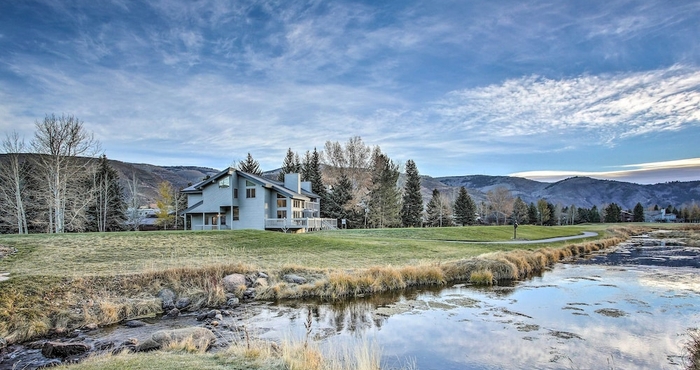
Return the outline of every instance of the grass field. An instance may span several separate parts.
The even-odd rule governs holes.
[[[363,268],[379,265],[402,265],[428,261],[442,261],[470,257],[494,251],[537,248],[538,245],[459,244],[445,241],[510,241],[514,230],[509,226],[495,227],[457,227],[449,228],[352,230],[299,234],[287,234],[252,230],[207,232],[182,231],[66,234],[61,235],[35,234],[26,236],[8,235],[0,236],[0,244],[16,248],[18,253],[0,261],[0,272],[9,272],[13,277],[34,276],[48,276],[69,277],[122,275],[180,267],[202,267],[214,264],[246,264],[258,269],[277,269],[291,265],[313,268]],[[534,240],[562,236],[578,235],[585,230],[604,231],[606,226],[550,227],[522,226],[518,228],[518,239]]]

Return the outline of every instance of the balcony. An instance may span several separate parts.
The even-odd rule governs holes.
[[[265,219],[265,229],[294,230],[305,229],[306,231],[329,230],[337,229],[337,219],[319,218],[293,218],[289,219],[283,218],[285,219]]]

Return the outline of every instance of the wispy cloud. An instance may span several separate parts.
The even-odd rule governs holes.
[[[680,160],[626,165],[619,166],[620,170],[588,172],[582,171],[553,171],[549,170],[520,172],[510,174],[510,176],[520,177],[547,182],[554,182],[576,176],[582,176],[595,178],[639,183],[642,184],[653,184],[670,178],[674,181],[700,181],[700,157]]]

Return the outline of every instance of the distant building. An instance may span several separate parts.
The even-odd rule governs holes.
[[[676,222],[676,215],[672,213],[666,213],[666,209],[661,209],[654,211],[645,211],[644,218],[645,216],[645,222]]]
[[[191,222],[190,230],[212,230],[245,229],[272,230],[298,232],[337,228],[337,220],[320,218],[320,197],[312,192],[310,183],[301,181],[300,174],[286,174],[284,183],[251,174],[232,168],[228,168],[209,178],[182,190],[187,196],[188,208],[179,214]]]

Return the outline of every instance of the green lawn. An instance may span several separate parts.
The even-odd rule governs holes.
[[[9,272],[13,277],[30,276],[58,276],[62,277],[101,276],[136,273],[176,267],[196,267],[219,263],[240,263],[263,269],[277,269],[284,266],[294,265],[309,268],[359,268],[380,265],[404,265],[422,261],[452,260],[469,257],[493,251],[536,248],[540,245],[465,244],[451,241],[510,241],[513,235],[512,226],[442,228],[346,230],[300,234],[287,234],[254,230],[193,232],[185,231],[64,234],[60,235],[35,234],[26,236],[8,235],[0,236],[0,244],[15,247],[19,252],[0,261],[0,272]],[[577,235],[586,230],[598,229],[603,234],[601,226],[538,227],[525,225],[518,228],[518,239],[534,240],[560,236]]]

